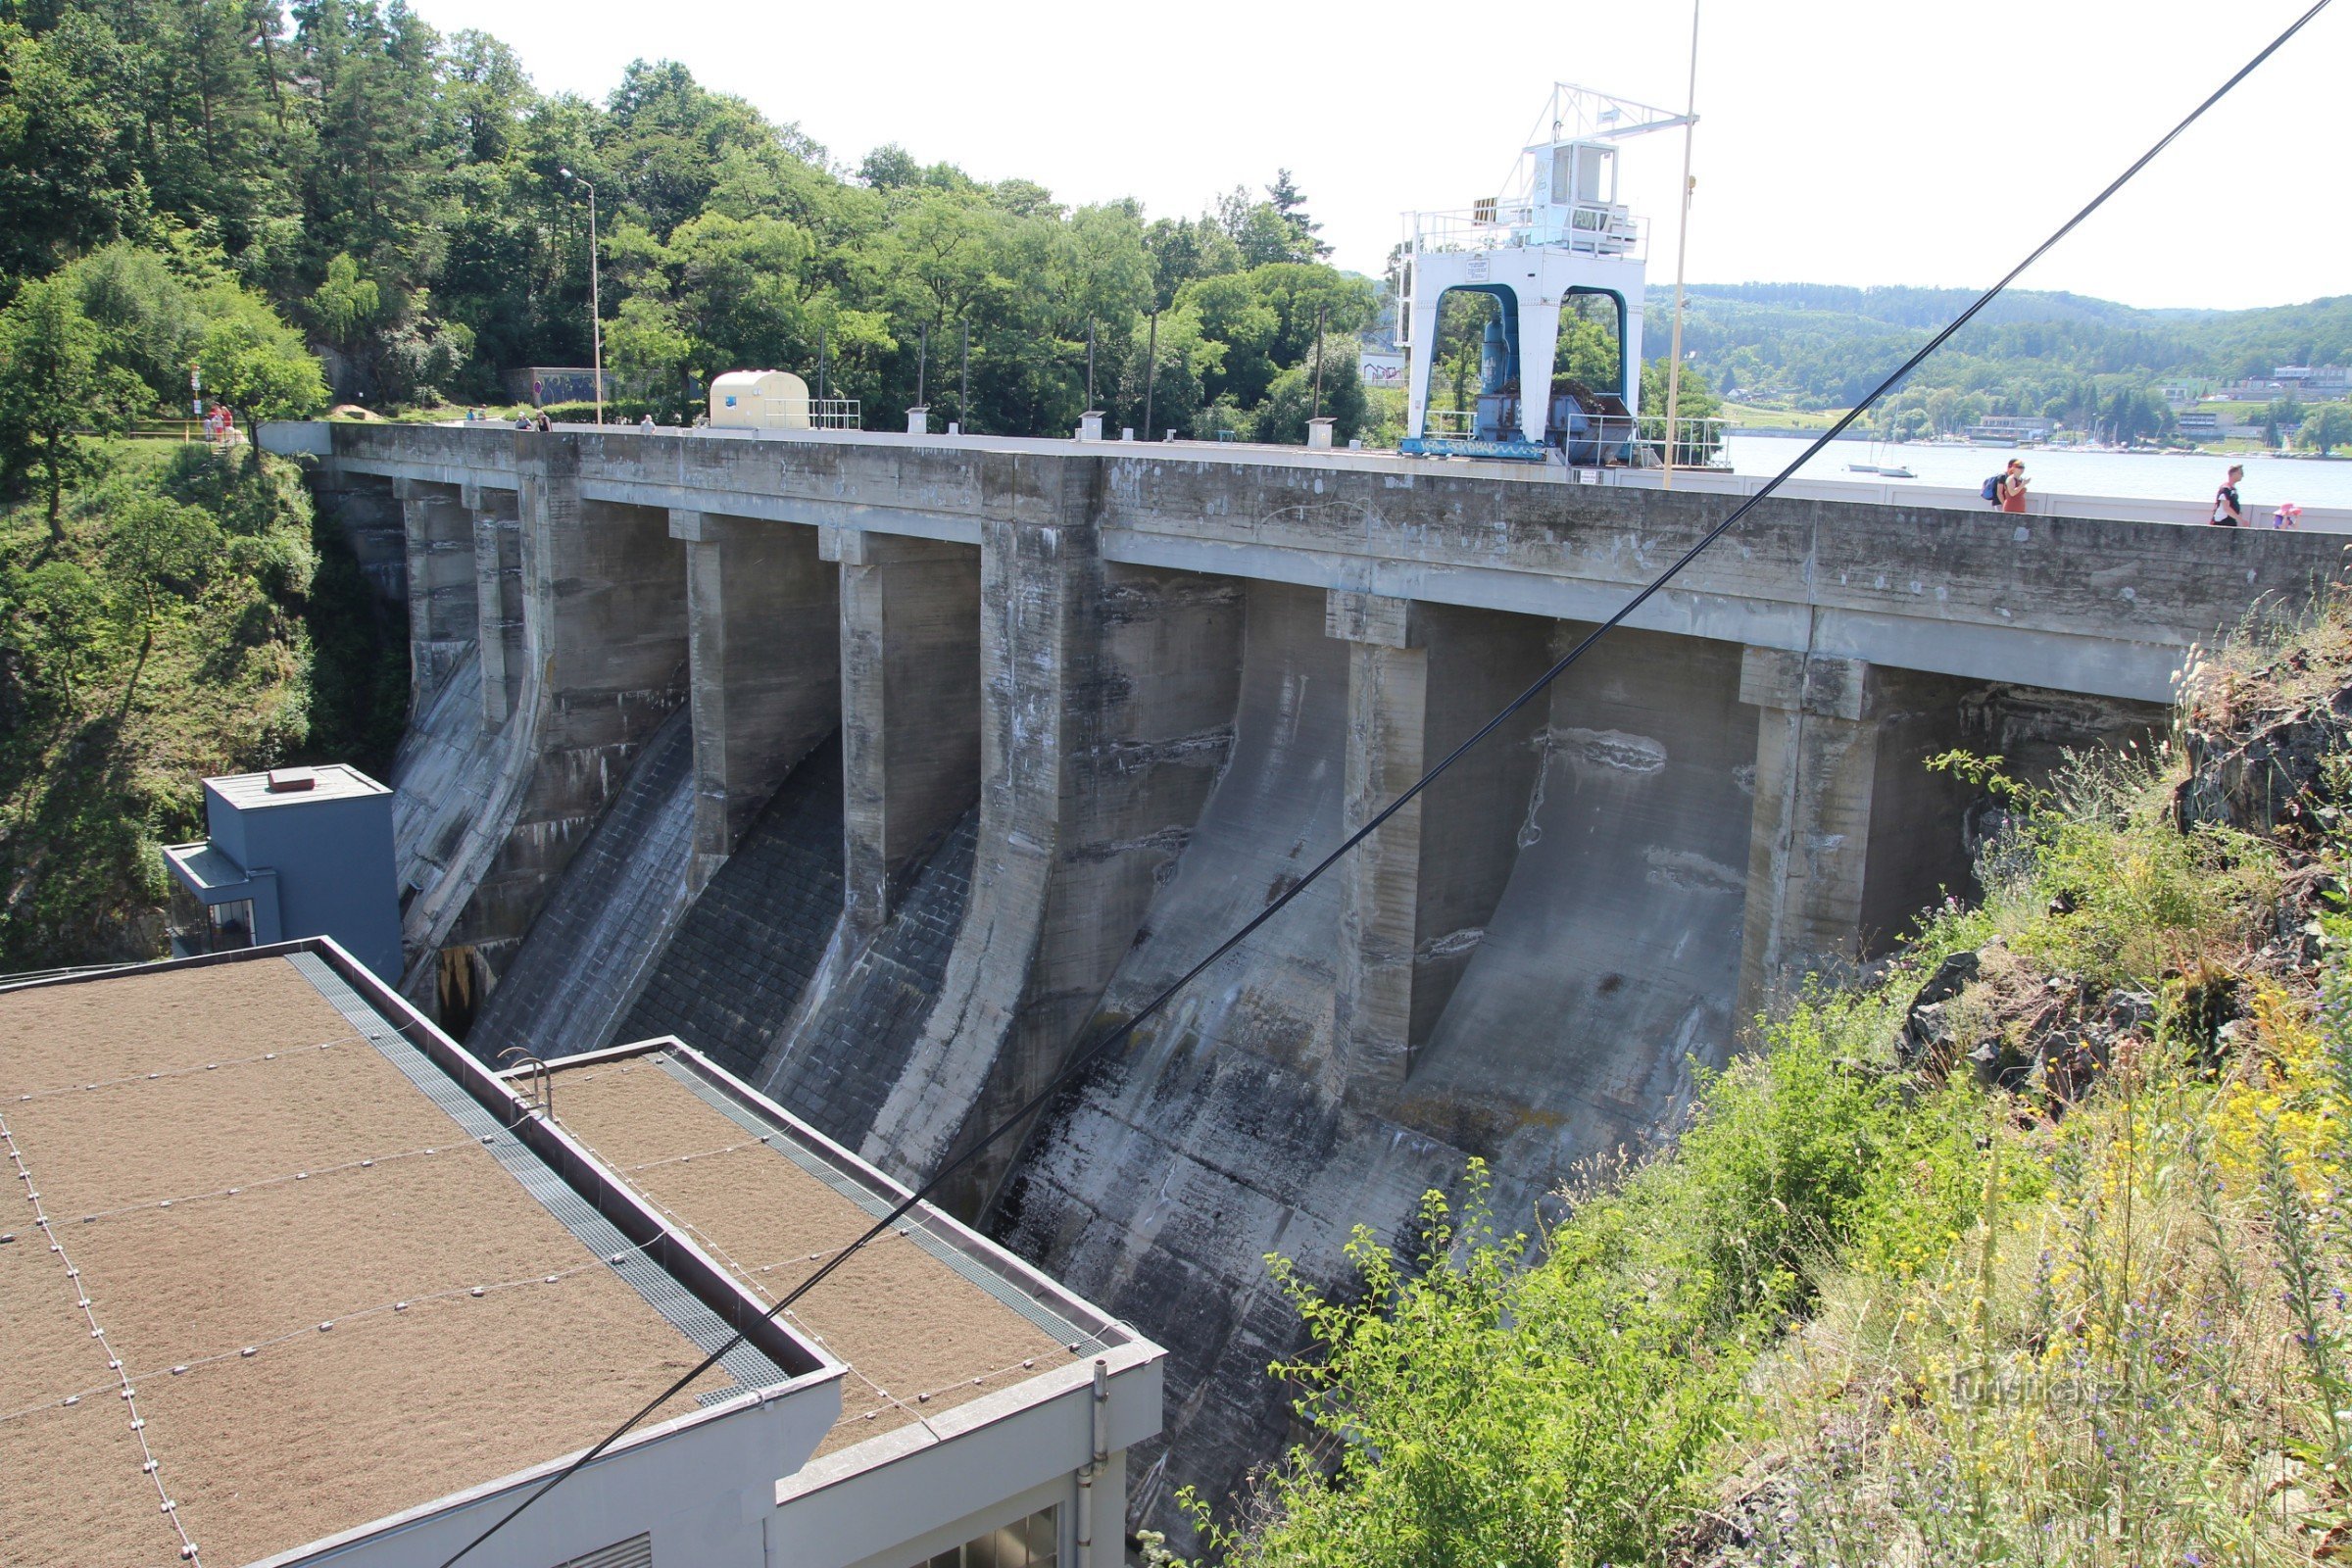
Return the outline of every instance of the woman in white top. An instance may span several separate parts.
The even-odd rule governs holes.
[[[2232,466],[2229,470],[2227,482],[2217,492],[2210,521],[2213,525],[2234,527],[2243,525],[2237,487],[2244,471],[2241,466]]]

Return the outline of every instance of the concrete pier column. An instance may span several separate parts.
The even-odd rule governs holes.
[[[695,878],[698,888],[725,861],[751,821],[795,763],[834,730],[840,715],[840,638],[836,567],[819,557],[815,527],[674,509],[668,514],[668,535],[684,543],[696,777]]]
[[[1400,1084],[1431,1036],[1508,881],[1539,762],[1530,741],[1544,721],[1537,703],[1390,819],[1335,871],[1342,888],[1342,940],[1335,1004],[1335,1037],[1348,1090],[1359,1097]],[[1430,605],[1348,590],[1331,590],[1326,597],[1326,634],[1349,643],[1344,823],[1350,833],[1396,797],[1544,666],[1548,621]]]
[[[1335,1037],[1348,1077],[1401,1082],[1409,1067],[1415,944],[1420,892],[1424,800],[1416,798],[1338,866],[1343,907]],[[1349,643],[1348,741],[1345,761],[1346,829],[1350,833],[1417,778],[1427,763],[1428,656],[1409,601],[1333,590],[1326,600],[1326,632]]]
[[[903,874],[926,847],[961,817],[979,796],[981,736],[980,645],[980,551],[970,546],[830,527],[820,530],[820,558],[840,564],[840,689],[845,777],[846,910],[856,930],[878,931],[894,906]]]
[[[1851,964],[1862,956],[1866,883],[1880,752],[1879,715],[1883,683],[1878,671],[1862,661],[1750,647],[1742,652],[1740,700],[1759,709],[1754,806],[1736,1020],[1741,1027],[1809,971]]]
[[[482,717],[487,727],[503,726],[515,710],[527,657],[524,645],[521,534],[517,492],[466,486],[466,509],[472,519],[474,582],[481,673]]]
[[[395,481],[395,492],[403,511],[408,587],[413,704],[419,709],[462,660],[476,638],[477,609],[473,578],[473,528],[458,486],[404,479]]]
[[[647,740],[686,697],[688,635],[684,565],[667,536],[663,510],[586,499],[579,494],[580,438],[516,432],[523,646],[530,660],[502,750],[506,757],[485,816],[514,815],[453,934],[498,974],[578,848],[595,826]],[[472,529],[467,523],[468,600],[473,601]]]

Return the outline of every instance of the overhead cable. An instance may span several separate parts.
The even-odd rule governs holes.
[[[803,1298],[862,1247],[884,1234],[985,1151],[1021,1126],[1104,1055],[1121,1045],[1189,985],[1274,917],[1510,717],[1538,698],[1604,637],[1631,616],[1942,346],[2025,272],[2101,208],[2175,141],[2328,8],[2333,0],[2318,0],[2090,200],[1804,449],[1461,743],[1347,838],[1261,911],[1243,924],[1131,1016],[1071,1056],[1045,1086],[945,1164],[854,1242],[823,1263],[762,1315],[771,1320]],[[600,1455],[743,1342],[742,1331],[524,1497],[441,1565],[450,1568]]]

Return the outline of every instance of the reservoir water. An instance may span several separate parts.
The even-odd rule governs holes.
[[[1900,484],[1904,481],[1845,472],[1847,463],[1879,463],[1911,467],[1920,486],[1975,489],[2012,457],[2022,458],[2033,489],[2050,493],[2180,500],[2189,515],[2182,520],[2202,520],[2231,463],[2243,464],[2248,471],[2240,487],[2241,508],[2249,522],[2264,525],[2278,503],[2291,501],[2307,508],[2352,508],[2352,461],[2265,457],[2086,452],[1910,444],[1873,446],[1868,441],[1836,441],[1801,470],[1803,478]],[[1806,444],[1799,438],[1733,434],[1727,443],[1736,473],[1768,477],[1793,459]]]

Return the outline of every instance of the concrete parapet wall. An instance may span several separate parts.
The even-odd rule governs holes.
[[[1363,454],[795,432],[790,440],[726,440],[704,433],[603,431],[548,437],[579,443],[584,498],[978,543],[982,520],[1004,510],[1016,474],[1071,464],[1087,469],[1104,561],[1294,583],[1566,619],[1599,619],[1737,503],[1707,490],[1571,483],[1558,469],[1425,462]],[[1884,665],[2162,702],[2184,648],[2235,625],[2262,599],[2298,603],[2340,564],[2328,535],[2182,527],[2102,517],[2014,516],[1959,507],[1825,498],[1830,486],[1763,503],[1737,532],[1634,616],[1633,625],[1734,643],[1861,659]],[[512,484],[517,436],[491,428],[334,425],[331,469],[449,483]]]

